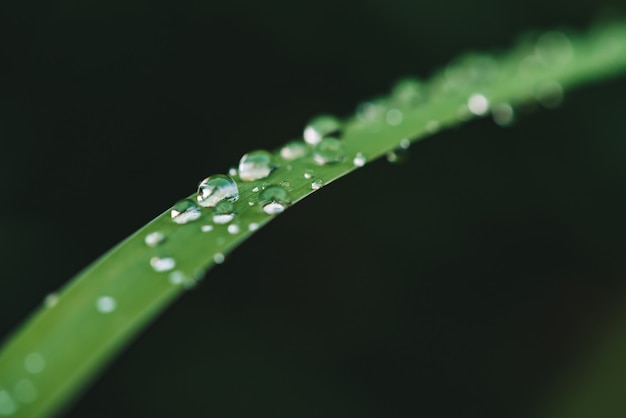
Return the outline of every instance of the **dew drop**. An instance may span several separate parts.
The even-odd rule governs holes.
[[[221,201],[215,208],[213,215],[213,220],[215,224],[225,224],[233,220],[235,216],[234,207],[232,203],[225,201]]]
[[[359,152],[360,153],[357,153],[353,159],[353,162],[354,166],[359,167],[363,167],[366,163],[366,156]]]
[[[550,66],[564,65],[570,62],[573,56],[573,50],[571,42],[566,35],[558,31],[551,31],[543,34],[539,37],[535,46],[535,54],[543,64]]]
[[[280,154],[283,159],[290,161],[300,158],[304,157],[309,152],[309,148],[306,143],[299,140],[295,140],[289,142],[282,147],[280,151]]]
[[[168,279],[171,284],[178,285],[184,283],[187,279],[184,273],[178,270],[174,271],[173,271],[168,275]]]
[[[259,229],[259,224],[257,223],[250,223],[248,226],[248,230],[252,232],[253,232]]]
[[[239,197],[239,193],[237,184],[231,177],[220,174],[217,174],[212,176],[208,177],[201,181],[198,187],[197,199],[200,205],[204,207],[215,207],[220,201],[236,201]]]
[[[290,182],[285,180],[280,182],[280,186],[286,189],[289,189],[291,186]]]
[[[55,293],[49,293],[44,299],[44,306],[47,308],[52,308],[58,304],[59,300],[59,296]]]
[[[562,102],[563,98],[563,90],[562,86],[558,83],[553,81],[545,82],[539,86],[536,93],[536,97],[540,104],[547,108],[555,108],[559,106]]]
[[[311,189],[314,190],[318,190],[323,187],[323,180],[321,179],[315,179],[311,184]]]
[[[387,161],[394,164],[399,164],[403,163],[407,161],[409,156],[409,152],[408,148],[399,147],[394,150],[393,151],[386,154]]]
[[[505,127],[509,126],[513,123],[514,117],[514,111],[511,105],[507,103],[502,103],[495,106],[492,110],[492,117],[495,123],[499,126]]]
[[[162,243],[165,239],[165,235],[161,232],[160,231],[156,231],[151,233],[147,234],[144,240],[145,244],[150,247],[155,247]]]
[[[171,270],[175,268],[176,263],[174,259],[170,257],[155,257],[150,258],[150,264],[154,271],[159,272],[163,272]]]
[[[247,182],[267,178],[273,169],[272,154],[264,150],[255,150],[243,155],[239,163],[239,169],[238,167],[239,176],[242,180]]]
[[[230,224],[227,229],[230,234],[236,234],[240,232],[240,228],[239,226],[235,224]]]
[[[36,388],[32,382],[28,379],[21,379],[16,383],[14,391],[15,396],[18,402],[25,403],[31,403],[35,401],[38,396],[38,392]]]
[[[386,109],[386,105],[383,99],[375,99],[377,100],[368,101],[361,103],[357,106],[356,113],[358,119],[364,122],[372,122],[381,119],[385,114]]]
[[[113,297],[109,296],[102,296],[97,299],[96,303],[96,307],[99,312],[104,313],[109,313],[113,312],[116,308],[117,307],[117,303],[115,299]]]
[[[303,134],[305,142],[311,145],[317,144],[324,138],[331,136],[337,136],[340,134],[341,124],[339,120],[333,116],[329,115],[320,115],[310,121],[305,128]]]
[[[11,396],[6,390],[0,389],[0,415],[5,416],[9,416],[14,414],[18,410],[18,406]]]
[[[32,352],[25,357],[24,362],[24,366],[27,372],[33,374],[37,374],[42,372],[45,368],[46,364],[45,360],[41,354],[36,352]]]
[[[403,120],[403,115],[401,111],[397,109],[391,109],[387,111],[386,116],[386,120],[389,125],[396,126],[401,124]]]
[[[440,125],[438,121],[434,120],[429,120],[431,121],[428,121],[425,127],[427,132],[433,134],[439,131],[440,127]]]
[[[479,116],[483,115],[487,113],[489,109],[489,102],[487,98],[483,95],[479,94],[474,94],[469,97],[468,102],[468,109],[474,114]]]
[[[233,167],[230,167],[228,171],[228,175],[231,177],[233,177],[237,175],[237,168]]]
[[[221,253],[216,253],[215,255],[214,253],[213,259],[216,264],[222,264],[225,260],[225,256]]]
[[[334,138],[323,138],[315,147],[313,158],[317,164],[323,165],[341,162],[345,156],[345,152],[342,142]]]
[[[306,179],[310,179],[312,178],[314,174],[314,170],[310,169],[306,169],[304,173],[304,178]]]
[[[411,144],[410,140],[405,138],[400,141],[400,148],[405,149],[405,150],[409,148]]]
[[[265,213],[271,215],[278,214],[284,211],[291,202],[291,197],[290,193],[280,186],[270,186],[263,191],[260,196],[260,202]]]
[[[209,232],[213,230],[214,229],[213,225],[208,224],[206,225],[202,225],[201,227],[201,231],[204,232]]]
[[[404,78],[397,82],[392,89],[391,95],[397,102],[408,105],[414,105],[423,102],[425,97],[422,83],[418,80],[414,78]]]
[[[258,190],[260,190],[258,186],[255,186],[252,190],[252,192],[256,193],[260,191]]]
[[[199,206],[192,201],[188,199],[184,199],[179,201],[175,204],[171,210],[170,214],[173,221],[178,224],[185,224],[192,221],[197,220],[201,215],[201,211]]]

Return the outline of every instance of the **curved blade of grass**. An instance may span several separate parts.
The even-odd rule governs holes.
[[[368,161],[378,158],[411,141],[422,139],[437,130],[459,124],[477,114],[486,114],[487,105],[512,104],[535,101],[538,94],[548,105],[558,100],[562,89],[615,75],[626,70],[626,23],[616,23],[591,31],[586,35],[572,35],[569,40],[556,32],[546,34],[535,41],[525,41],[506,54],[496,57],[481,55],[468,56],[434,75],[428,82],[422,84],[420,94],[407,97],[401,93],[373,101],[363,115],[346,119],[341,133],[346,158],[336,164],[318,165],[309,154],[293,161],[287,161],[276,152],[277,169],[266,179],[244,183],[235,176],[240,190],[240,199],[234,204],[237,215],[233,222],[240,230],[229,232],[226,225],[213,225],[211,209],[203,209],[200,219],[183,225],[173,224],[168,210],[125,240],[79,274],[28,319],[5,343],[0,356],[0,416],[36,417],[53,415],[64,408],[143,327],[203,276],[215,263],[219,262],[256,230],[272,220],[255,201],[258,197],[256,190],[270,184],[284,184],[296,202],[313,193],[312,181],[324,186],[359,167],[352,158],[360,154]],[[149,262],[154,257],[171,257],[176,264],[173,270],[156,272]],[[146,235],[159,230],[167,238],[159,245],[150,248],[144,241]],[[201,226],[209,224],[214,228],[208,232],[202,231]],[[419,104],[414,100],[420,96],[426,99]]]

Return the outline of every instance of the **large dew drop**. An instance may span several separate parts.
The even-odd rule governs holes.
[[[269,186],[260,194],[260,198],[259,200],[265,213],[272,215],[278,214],[283,212],[290,203],[291,205],[292,199],[290,193],[280,186]]]
[[[231,177],[220,174],[216,174],[201,181],[198,187],[197,199],[199,204],[204,207],[215,207],[219,202],[224,200],[229,201],[236,201],[239,196],[238,188],[236,182]]]
[[[340,134],[341,125],[338,119],[330,115],[320,115],[309,122],[305,128],[303,135],[305,142],[311,145],[314,145],[318,143],[324,138],[330,136],[336,136]]]
[[[273,169],[272,156],[268,151],[262,150],[256,150],[243,155],[239,163],[238,172],[242,181],[252,181],[267,178]]]
[[[345,152],[342,142],[334,138],[325,138],[316,145],[313,157],[316,162],[321,165],[336,163],[343,161],[346,153]]]
[[[235,216],[234,207],[232,203],[225,201],[218,203],[213,214],[213,220],[215,224],[225,224],[233,220]]]
[[[293,140],[284,145],[280,150],[280,154],[283,159],[290,161],[300,158],[304,157],[309,151],[309,147],[303,142],[299,140]]]
[[[183,199],[175,204],[170,213],[173,221],[178,224],[185,224],[192,221],[197,220],[201,215],[201,211],[199,206],[192,201],[188,199]]]

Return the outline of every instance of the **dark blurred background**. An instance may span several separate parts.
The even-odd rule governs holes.
[[[556,417],[626,417],[626,371],[625,294],[626,130],[624,123],[626,77],[566,93],[564,104],[557,110],[540,110],[504,130],[485,118],[439,134],[412,147],[409,160],[402,166],[376,161],[290,209],[249,240],[149,327],[66,413],[67,417],[262,417]],[[4,1],[0,6],[0,197],[0,337],[4,337],[52,291],[115,244],[194,189],[202,177],[227,170],[248,149],[272,148],[300,135],[307,119],[323,111],[347,117],[359,101],[387,92],[394,81],[405,75],[425,77],[465,50],[505,49],[526,29],[585,28],[598,16],[626,11],[623,0],[538,1],[454,0],[436,1],[225,1],[68,0],[60,2]]]

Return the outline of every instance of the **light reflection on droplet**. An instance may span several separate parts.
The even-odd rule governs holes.
[[[304,130],[303,136],[306,143],[313,145],[317,144],[324,138],[330,136],[338,136],[341,126],[341,124],[338,119],[330,115],[320,115],[311,120],[307,125]]]
[[[240,227],[236,224],[232,224],[228,226],[227,231],[231,234],[236,234],[240,232]]]
[[[323,180],[321,179],[315,179],[311,184],[311,189],[313,190],[317,190],[323,187]]]
[[[216,174],[206,178],[199,183],[197,194],[197,200],[200,205],[204,207],[215,207],[219,202],[224,201],[232,202],[238,200],[239,196],[239,192],[237,184],[231,177],[220,174]]]
[[[97,299],[96,304],[97,310],[102,313],[109,313],[113,312],[116,308],[117,307],[117,303],[115,299],[113,297],[109,296],[102,296]]]
[[[184,283],[187,279],[184,273],[178,270],[174,271],[173,271],[168,275],[168,279],[170,283],[176,285]]]
[[[409,148],[411,144],[410,140],[405,138],[400,141],[400,148],[405,149],[405,150]]]
[[[213,230],[214,229],[213,225],[208,224],[206,225],[202,225],[201,227],[201,231],[204,232],[209,232]]]
[[[504,127],[509,126],[513,123],[514,117],[514,111],[511,105],[507,103],[502,103],[493,107],[492,112],[492,117],[495,123],[500,126]]]
[[[468,109],[474,114],[479,116],[483,115],[487,113],[489,109],[489,101],[484,95],[480,94],[474,94],[469,97],[468,102]]]
[[[243,155],[239,163],[238,171],[240,179],[247,182],[267,178],[274,168],[272,154],[264,150],[255,150]]]
[[[150,260],[150,264],[154,271],[158,272],[162,272],[171,270],[175,267],[176,263],[174,259],[170,257],[152,257]]]
[[[259,229],[259,224],[253,222],[248,225],[248,230],[252,232],[253,232]]]
[[[354,166],[359,167],[363,167],[366,163],[366,158],[361,152],[357,153],[353,159],[353,162]]]
[[[216,253],[213,258],[215,263],[218,264],[222,264],[225,260],[225,256],[221,253]]]
[[[55,293],[49,293],[44,299],[44,306],[47,308],[51,308],[57,305],[59,301],[59,296]]]
[[[27,355],[24,360],[24,366],[27,372],[32,374],[36,374],[40,373],[45,369],[46,363],[44,357],[40,353],[34,352]]]
[[[310,150],[310,149],[305,142],[297,140],[289,142],[282,147],[280,151],[280,154],[283,159],[290,161],[300,158],[304,157]]]
[[[386,116],[386,120],[389,125],[396,126],[401,124],[403,120],[403,115],[401,111],[397,109],[391,109],[387,111]]]
[[[177,202],[171,210],[170,214],[173,221],[178,224],[185,224],[193,221],[198,219],[201,215],[201,211],[199,207],[192,201],[188,199],[184,199]]]
[[[151,233],[147,234],[144,240],[145,244],[150,247],[155,247],[157,246],[165,240],[165,236],[162,232],[158,231],[156,231]]]

